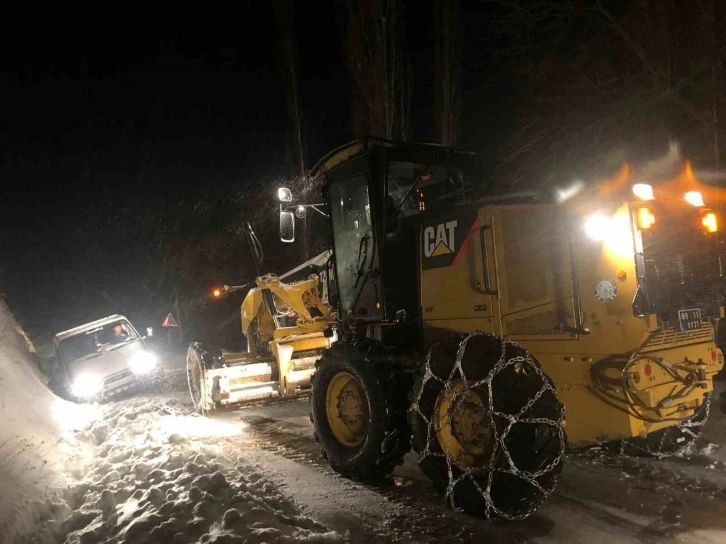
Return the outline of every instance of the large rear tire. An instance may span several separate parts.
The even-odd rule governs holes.
[[[540,366],[524,349],[508,340],[482,333],[475,333],[438,344],[431,349],[416,381],[412,405],[413,445],[418,454],[421,469],[432,481],[435,489],[446,497],[452,507],[477,515],[522,519],[533,513],[553,490],[562,467],[566,443],[564,431],[564,408],[557,398],[553,383],[541,370]]]
[[[315,437],[332,469],[349,478],[366,481],[377,480],[391,473],[396,466],[402,464],[404,455],[410,450],[410,429],[407,419],[408,396],[412,379],[381,345],[367,339],[356,343],[338,342],[328,349],[316,363],[316,370],[311,379],[311,419],[315,428]]]

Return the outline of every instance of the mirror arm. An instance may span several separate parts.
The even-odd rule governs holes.
[[[281,202],[280,207],[280,211],[292,211],[292,209],[301,207],[306,208],[311,208],[320,214],[326,217],[330,216],[318,208],[327,206],[325,203],[303,204],[289,204],[284,207]]]

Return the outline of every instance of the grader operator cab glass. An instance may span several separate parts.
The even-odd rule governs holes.
[[[334,236],[334,252],[338,273],[338,286],[341,307],[346,314],[353,314],[367,318],[376,313],[375,300],[370,299],[369,281],[377,269],[377,248],[375,244],[368,187],[368,178],[363,174],[330,185],[331,217]]]

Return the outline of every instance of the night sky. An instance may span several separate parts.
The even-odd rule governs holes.
[[[205,21],[187,25],[140,23],[86,23],[16,24],[5,29],[2,39],[0,143],[3,192],[0,214],[3,242],[0,252],[0,289],[30,330],[46,334],[116,311],[140,316],[153,321],[170,306],[149,276],[149,259],[158,258],[157,233],[164,230],[177,249],[184,239],[203,240],[243,217],[268,233],[264,241],[270,269],[278,273],[293,267],[294,254],[275,239],[276,206],[273,187],[285,181],[287,113],[278,62],[278,32],[271,2],[240,2],[238,15],[218,13],[215,25]],[[499,54],[508,39],[491,33],[499,3],[462,1],[461,14],[463,44],[459,147],[477,151],[479,185],[507,183],[494,175],[502,145],[522,121],[517,115],[539,105],[523,96],[519,67]],[[295,24],[300,71],[299,89],[308,167],[329,150],[353,139],[350,81],[345,50],[346,12],[341,1],[297,2]],[[404,14],[406,45],[413,74],[411,112],[413,141],[434,141],[433,6],[427,2],[407,2]],[[199,266],[205,273],[185,281],[203,293],[214,283],[241,283],[250,279],[241,240],[224,239],[229,256],[223,260],[209,249]],[[533,36],[550,40],[561,59],[571,55],[558,33],[545,26]],[[572,44],[597,38],[596,29],[566,23]],[[189,209],[185,221],[178,212]]]
[[[145,247],[147,233],[138,229],[126,237],[139,242],[140,251],[129,249],[129,240],[118,237],[117,224],[128,225],[140,208],[155,215],[193,194],[244,194],[263,185],[263,180],[284,177],[287,116],[277,54],[278,34],[271,2],[245,2],[234,24],[187,26],[139,24],[134,27],[106,25],[20,25],[4,33],[2,81],[4,92],[0,138],[3,193],[1,220],[3,235],[1,289],[25,323],[36,332],[48,333],[106,313],[122,311],[134,314],[133,301],[150,299],[152,287],[144,287],[143,267],[138,256]],[[305,9],[297,9],[295,19],[300,70],[300,97],[308,166],[332,148],[352,139],[350,104],[351,91],[344,47],[345,12],[338,1],[305,2]],[[433,59],[431,8],[406,11],[407,44],[414,74],[412,109],[414,139],[432,141]],[[269,256],[286,250],[272,238],[267,241]],[[475,5],[471,16],[485,16],[487,10]],[[275,215],[275,204],[271,197],[269,215]],[[244,198],[238,198],[240,213],[244,213]],[[119,294],[136,290],[135,297]]]

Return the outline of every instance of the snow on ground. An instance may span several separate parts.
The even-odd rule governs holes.
[[[49,392],[29,350],[29,342],[5,305],[0,305],[0,542],[68,543],[143,542],[301,542],[402,543],[515,542],[519,543],[600,542],[647,542],[720,543],[726,540],[726,447],[726,416],[714,411],[702,439],[685,455],[664,460],[619,457],[599,448],[568,457],[557,490],[536,514],[518,523],[476,519],[447,509],[409,455],[390,482],[372,486],[349,481],[334,474],[320,456],[308,418],[308,403],[303,401],[253,408],[204,418],[192,413],[186,389],[183,356],[167,347],[160,380],[146,393],[105,405],[78,405],[60,400]]]
[[[0,531],[3,541],[12,542],[16,536],[30,533],[47,496],[55,489],[64,487],[85,469],[88,453],[86,445],[78,442],[68,424],[80,422],[82,417],[76,405],[63,401],[50,393],[36,363],[33,346],[4,302],[0,299],[0,486]]]
[[[131,399],[106,405],[80,405],[59,399],[49,391],[34,358],[34,349],[5,303],[0,300],[0,505],[0,541],[9,543],[186,542],[251,543],[302,542],[341,542],[342,537],[300,512],[299,507],[283,496],[273,484],[229,444],[244,431],[244,423],[215,422],[192,413],[190,406],[171,395]]]
[[[94,460],[86,474],[63,494],[63,502],[47,504],[31,542],[97,543],[102,542],[213,542],[219,543],[340,542],[341,537],[300,512],[297,506],[283,496],[273,484],[241,455],[236,455],[228,442],[245,430],[243,425],[212,421],[191,413],[189,406],[174,399],[165,400],[143,398],[108,405],[101,408],[99,417],[85,429],[76,433],[78,440],[91,445]]]

